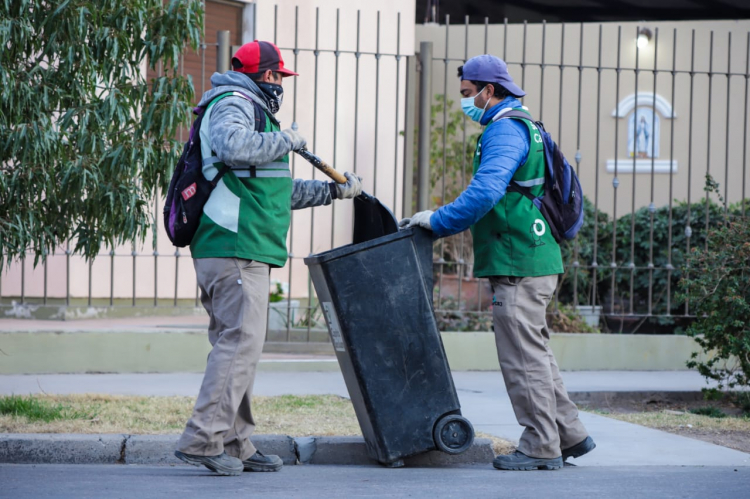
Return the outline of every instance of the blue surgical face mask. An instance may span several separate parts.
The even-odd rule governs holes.
[[[488,99],[483,109],[476,107],[474,103],[477,96],[483,92],[486,87],[483,87],[475,96],[467,97],[461,99],[461,106],[464,113],[472,120],[479,123],[482,117],[485,112],[490,100]]]

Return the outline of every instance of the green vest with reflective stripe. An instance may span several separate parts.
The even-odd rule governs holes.
[[[474,254],[474,273],[476,277],[501,276],[532,277],[563,273],[563,268],[560,248],[551,233],[546,221],[541,213],[531,201],[519,192],[506,192],[500,202],[472,227]],[[536,197],[544,192],[545,161],[542,140],[538,130],[531,120],[516,118],[508,118],[521,120],[529,128],[530,146],[526,162],[518,168],[511,180],[529,188]],[[474,175],[478,170],[481,162],[482,140],[480,135],[473,163]],[[487,126],[494,126],[494,121]]]
[[[216,185],[204,207],[197,231],[190,245],[192,258],[239,258],[257,261],[280,267],[285,265],[288,256],[286,240],[291,218],[291,199],[293,183],[291,177],[288,154],[271,163],[248,168],[229,170]],[[225,93],[211,101],[205,112],[200,129],[204,176],[209,180],[213,179],[224,165],[211,149],[209,126],[212,108],[219,100],[233,95],[242,98],[246,98],[239,93]],[[278,132],[280,127],[267,117],[264,132]]]

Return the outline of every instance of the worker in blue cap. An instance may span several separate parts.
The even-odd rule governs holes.
[[[512,79],[503,60],[492,55],[486,54],[469,59],[459,70],[462,109],[469,118],[485,127],[477,143],[473,168],[474,176],[464,192],[453,202],[434,211],[423,211],[401,221],[401,226],[418,226],[431,230],[437,237],[446,237],[471,228],[474,245],[474,276],[489,278],[493,291],[493,318],[498,356],[505,384],[519,424],[525,428],[515,453],[497,456],[493,463],[496,468],[506,470],[560,469],[566,459],[579,457],[594,449],[596,445],[579,419],[577,408],[568,396],[552,351],[549,347],[549,332],[546,320],[546,308],[555,291],[563,266],[560,249],[543,215],[530,199],[514,189],[516,185],[528,188],[535,197],[544,194],[545,164],[542,138],[529,113],[519,100],[526,94]],[[515,116],[503,118],[509,111],[523,111],[529,118]]]

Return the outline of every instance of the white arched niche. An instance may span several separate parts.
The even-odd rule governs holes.
[[[638,92],[630,95],[621,100],[611,114],[616,119],[624,119],[628,134],[628,139],[626,143],[626,157],[607,160],[606,166],[607,172],[620,174],[645,173],[651,173],[652,169],[654,173],[677,173],[677,160],[660,159],[661,145],[661,121],[674,119],[676,115],[671,104],[666,99],[659,95],[651,92]]]

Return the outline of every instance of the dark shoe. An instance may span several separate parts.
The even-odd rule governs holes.
[[[237,458],[229,456],[224,452],[217,456],[203,456],[188,454],[179,451],[175,451],[175,456],[185,462],[195,466],[200,466],[202,465],[220,475],[233,476],[240,475],[243,470],[243,462]]]
[[[256,453],[246,460],[242,461],[244,467],[244,471],[263,472],[272,472],[279,471],[283,466],[283,461],[277,455],[271,455],[267,456],[262,454],[260,451],[256,451]]]
[[[531,470],[535,469],[546,470],[553,470],[562,468],[564,463],[562,457],[547,459],[536,458],[528,456],[519,451],[509,455],[498,455],[493,462],[494,467],[501,470]]]
[[[588,453],[596,448],[596,444],[590,436],[587,436],[583,441],[567,449],[562,449],[562,457],[563,461],[564,461],[570,458],[577,458],[582,456]]]

